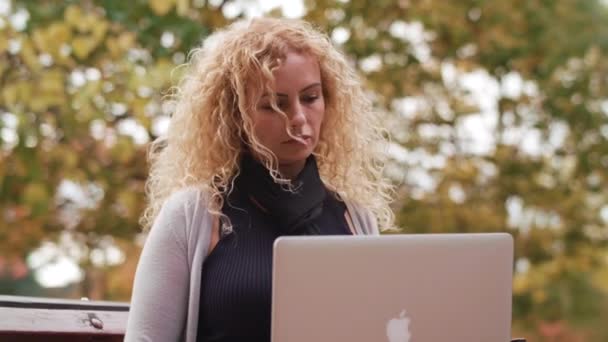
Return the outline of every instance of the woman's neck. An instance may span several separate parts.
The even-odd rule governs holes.
[[[279,172],[281,176],[287,179],[294,180],[300,173],[303,169],[306,161],[302,160],[303,161],[292,162],[294,163],[289,163],[279,164]]]
[[[283,184],[276,183],[265,166],[249,154],[242,155],[240,173],[235,182],[235,186],[241,190],[250,199],[254,206],[269,214],[275,219],[278,226],[287,234],[291,234],[306,229],[312,221],[321,214],[327,192],[319,174],[315,158],[311,155],[306,161],[279,165],[279,171],[282,177],[293,179],[295,188],[290,190],[286,189]]]

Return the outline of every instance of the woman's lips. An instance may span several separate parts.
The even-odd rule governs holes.
[[[309,136],[301,136],[296,139],[290,139],[283,143],[288,144],[300,144],[309,145],[312,140],[313,139]]]

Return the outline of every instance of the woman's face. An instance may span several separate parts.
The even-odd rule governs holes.
[[[273,152],[277,157],[279,164],[279,170],[285,177],[294,177],[302,168],[306,159],[314,150],[318,142],[321,125],[323,121],[325,109],[319,64],[316,58],[309,55],[292,52],[288,52],[280,67],[273,72],[275,82],[272,88],[277,97],[277,106],[288,116],[288,125],[296,139],[291,138],[286,131],[286,124],[282,115],[274,111],[270,105],[270,98],[267,94],[262,97],[252,115],[252,119],[254,126],[254,132],[260,143]]]

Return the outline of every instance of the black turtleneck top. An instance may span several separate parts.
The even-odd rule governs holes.
[[[241,175],[237,177],[233,190],[225,201],[222,211],[230,219],[234,232],[221,237],[214,249],[203,263],[201,285],[198,331],[197,340],[207,342],[270,341],[273,242],[281,235],[319,234],[326,235],[351,234],[344,216],[346,209],[345,205],[323,187],[321,197],[319,191],[313,192],[305,202],[320,201],[313,210],[314,214],[307,214],[308,219],[301,229],[293,231],[285,226],[285,222],[292,222],[263,210],[251,201],[252,196],[259,203],[268,200],[258,187],[251,187],[252,182],[261,180],[251,179],[254,172],[242,173],[248,169],[244,166]],[[305,166],[305,173],[307,168],[314,168],[301,185],[322,186],[322,182],[309,181],[318,176],[314,160]],[[299,207],[297,202],[303,199],[288,196],[281,201],[294,201],[294,207]]]

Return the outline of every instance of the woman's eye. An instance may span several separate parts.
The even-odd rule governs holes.
[[[270,104],[265,104],[261,106],[261,109],[268,111],[274,111],[274,110]],[[287,106],[285,103],[283,103],[279,102],[278,104],[277,102],[277,107],[282,110],[285,110]]]
[[[303,98],[304,102],[309,103],[311,103],[317,100],[320,97],[317,95],[309,95],[311,96],[307,96]]]

